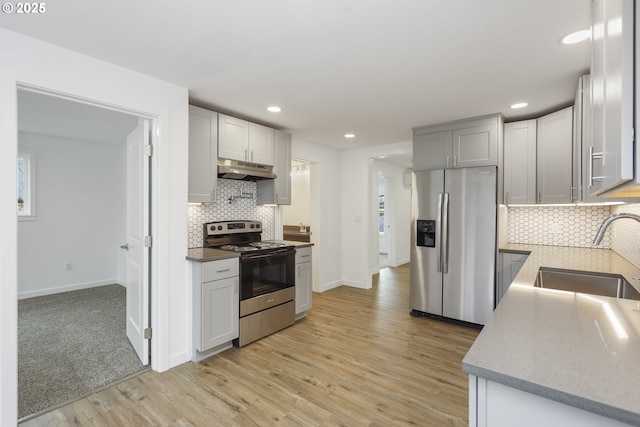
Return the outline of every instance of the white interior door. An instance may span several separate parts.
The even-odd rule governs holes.
[[[145,153],[145,148],[149,143],[149,122],[141,118],[139,125],[127,138],[127,230],[127,239],[126,246],[127,250],[126,273],[127,277],[126,310],[126,330],[127,336],[143,364],[147,365],[149,361],[149,341],[145,337],[145,329],[149,327],[149,249],[145,244],[145,238],[150,235],[149,230],[149,158]]]

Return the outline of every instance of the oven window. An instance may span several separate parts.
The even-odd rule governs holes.
[[[242,256],[240,267],[241,273],[241,292],[240,299],[244,300],[294,286],[295,262],[295,251],[288,251],[284,253],[269,254],[254,256]]]

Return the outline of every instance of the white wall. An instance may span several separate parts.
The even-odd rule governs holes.
[[[125,233],[126,221],[125,208],[126,184],[123,172],[125,165],[123,161],[124,145],[99,144],[28,133],[19,133],[19,145],[35,148],[37,159],[36,165],[37,187],[37,221],[18,221],[18,286],[19,298],[24,298],[114,283],[124,283],[118,273],[118,263],[122,250],[118,248],[126,239]],[[65,269],[67,262],[72,264],[72,270]]]
[[[43,88],[80,99],[93,100],[101,104],[125,108],[135,114],[152,118],[156,148],[152,161],[154,174],[153,201],[153,232],[154,238],[152,282],[152,325],[154,329],[152,344],[152,368],[162,371],[188,360],[189,292],[185,282],[187,275],[187,235],[186,226],[188,147],[188,93],[187,89],[83,55],[4,30],[0,28],[0,50],[3,54],[0,69],[0,284],[2,291],[0,308],[0,426],[15,426],[17,417],[17,227],[15,202],[16,194],[17,120],[17,84],[24,84],[32,87]]]
[[[305,225],[309,225],[311,214],[311,208],[310,173],[296,174],[294,173],[291,177],[291,197],[292,201],[291,205],[287,205],[283,206],[283,225],[298,225],[301,223]]]
[[[342,161],[342,211],[343,231],[341,239],[343,252],[345,256],[343,267],[343,277],[345,284],[356,287],[367,288],[372,287],[372,272],[376,271],[377,261],[377,211],[373,208],[377,201],[377,172],[372,159],[382,155],[390,155],[411,152],[412,148],[412,141],[373,147],[368,147],[344,151]]]
[[[341,246],[342,236],[341,197],[344,179],[341,175],[341,152],[330,148],[298,139],[294,135],[292,143],[292,156],[297,159],[308,161],[313,163],[310,174],[311,200],[310,224],[312,231],[311,241],[314,245],[313,250],[313,290],[318,293],[342,285],[343,248]]]

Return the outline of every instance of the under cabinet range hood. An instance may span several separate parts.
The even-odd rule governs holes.
[[[251,163],[227,159],[218,159],[217,167],[218,167],[218,178],[228,179],[250,181],[255,181],[267,179],[274,179],[277,177],[273,172],[273,167]]]

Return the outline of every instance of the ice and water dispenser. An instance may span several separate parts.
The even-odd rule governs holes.
[[[435,247],[436,231],[436,220],[417,220],[417,234],[416,245],[426,247]]]

